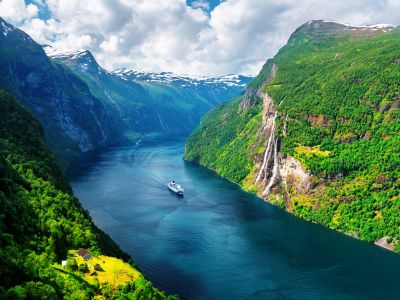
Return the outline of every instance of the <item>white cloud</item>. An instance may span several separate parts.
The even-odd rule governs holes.
[[[32,18],[36,16],[38,12],[38,7],[33,4],[26,5],[24,0],[0,0],[0,15],[6,19],[12,22],[18,23],[26,19]]]
[[[210,4],[206,1],[193,1],[191,4],[192,7],[195,8],[201,8],[206,10],[210,10]]]
[[[313,19],[326,19],[355,24],[391,23],[400,24],[400,1],[396,0],[339,0],[335,1],[309,0],[226,0],[208,13],[208,2],[203,0],[193,1],[189,7],[184,0],[166,0],[160,1],[138,0],[94,0],[90,1],[72,0],[35,0],[33,4],[26,5],[23,0],[0,0],[0,14],[8,20],[20,26],[39,42],[52,44],[56,47],[65,48],[78,48],[91,50],[99,62],[108,69],[127,67],[150,71],[168,71],[197,74],[256,73],[267,58],[272,56],[284,44],[291,33],[304,22]],[[38,18],[38,11],[45,4],[52,17],[45,21]]]

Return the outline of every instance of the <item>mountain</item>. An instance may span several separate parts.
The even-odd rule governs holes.
[[[45,142],[42,128],[32,115],[9,94],[0,92],[0,178],[0,299],[93,299],[102,295],[109,299],[134,298],[149,299],[167,299],[166,295],[154,288],[132,264],[125,263],[131,259],[103,232],[94,225],[90,217],[73,195],[70,186],[49,151]],[[102,266],[101,274],[107,274],[107,262],[111,263],[114,269],[122,265],[124,271],[116,276],[135,275],[126,283],[122,283],[118,290],[115,286],[115,278],[98,281],[96,272],[87,273],[94,260],[98,260]],[[76,255],[78,248],[86,248],[93,254],[93,258],[86,263]],[[61,260],[67,260],[67,266],[61,266]]]
[[[218,104],[224,101],[229,100],[243,92],[245,87],[253,77],[233,74],[219,77],[199,76],[179,75],[168,72],[155,73],[141,72],[129,69],[120,69],[111,72],[126,81],[145,84],[150,84],[162,86],[173,86],[180,90],[198,94],[211,104]]]
[[[128,139],[148,139],[152,138],[186,136],[198,125],[200,119],[210,108],[243,92],[246,84],[250,81],[250,77],[235,75],[214,78],[210,77],[197,78],[186,76],[181,76],[170,73],[147,73],[126,69],[122,69],[111,72],[104,70],[96,61],[90,51],[70,50],[59,50],[49,46],[43,46],[47,54],[54,62],[69,68],[78,76],[87,83],[93,95],[99,98],[114,116],[122,121],[122,130]]]
[[[223,77],[197,79],[175,76],[178,80],[146,81],[143,76],[154,76],[154,74],[141,75],[132,80],[132,72],[120,70],[115,72],[109,72],[101,67],[89,51],[67,50],[57,50],[51,47],[39,45],[24,32],[0,18],[0,89],[5,90],[16,96],[18,100],[34,114],[44,128],[46,139],[53,153],[64,168],[80,153],[126,140],[165,138],[187,136],[198,124],[201,117],[212,107],[241,93],[250,77],[232,75]],[[159,79],[162,74],[157,74]]]
[[[187,139],[185,158],[210,168],[264,199],[306,219],[395,251],[400,251],[400,237],[398,229],[400,222],[400,152],[398,146],[400,142],[400,29],[390,25],[355,26],[319,20],[305,23],[292,34],[287,44],[271,59],[266,62],[258,76],[249,84],[244,94],[232,101],[216,107],[202,119],[200,127]]]
[[[46,138],[51,148],[61,163],[65,166],[71,158],[82,152],[107,145],[121,140],[123,136],[115,125],[115,121],[101,101],[92,95],[87,85],[67,68],[50,60],[45,53],[40,45],[31,39],[27,34],[0,18],[0,89],[7,90],[18,98],[35,116],[45,129]]]

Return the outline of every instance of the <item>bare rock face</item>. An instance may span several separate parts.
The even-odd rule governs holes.
[[[278,112],[275,106],[274,101],[268,94],[262,91],[261,87],[272,80],[276,76],[277,70],[276,64],[271,61],[268,61],[265,67],[270,69],[268,72],[264,74],[264,78],[259,82],[260,86],[255,86],[254,90],[248,89],[241,104],[242,108],[250,105],[252,97],[255,96],[262,99],[263,103],[262,125],[259,130],[258,137],[265,137],[265,150],[263,156],[256,159],[259,160],[259,165],[254,185],[258,187],[262,191],[260,195],[261,197],[266,198],[270,193],[280,182],[279,167],[279,140],[275,135],[277,116],[278,118]]]
[[[393,243],[388,241],[388,236],[385,236],[381,238],[376,241],[375,242],[374,244],[381,247],[385,248],[391,251],[393,251]]]
[[[290,197],[291,193],[302,194],[307,194],[312,188],[312,180],[311,176],[301,164],[300,162],[293,157],[282,158],[280,155],[280,142],[276,132],[276,124],[279,113],[273,99],[266,93],[259,89],[253,93],[263,100],[263,105],[262,122],[257,136],[262,137],[263,142],[265,149],[263,155],[255,158],[256,162],[258,166],[256,176],[253,185],[257,187],[259,196],[265,199],[269,198],[271,193],[280,193],[280,184],[282,183],[287,193],[286,197]],[[277,70],[276,65],[272,63],[270,70],[263,82],[263,84],[270,81],[276,76]],[[250,104],[245,98],[240,105],[243,107]],[[326,120],[321,120],[316,117],[316,120],[322,124],[326,123]],[[283,129],[285,132],[285,125]]]
[[[292,157],[288,157],[280,160],[279,168],[279,172],[283,183],[286,185],[287,189],[292,190],[299,194],[306,194],[310,191],[312,187],[311,180],[311,175],[304,169],[299,161]]]
[[[278,113],[274,106],[273,99],[267,94],[262,94],[263,106],[262,126],[260,129],[260,135],[264,135],[266,139],[265,151],[260,161],[259,170],[254,184],[263,189],[261,196],[263,197],[268,195],[273,187],[279,182],[279,171],[278,167],[279,163],[279,155],[278,138],[275,137],[276,121]]]

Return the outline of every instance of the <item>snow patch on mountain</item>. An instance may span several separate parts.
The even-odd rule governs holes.
[[[154,83],[173,84],[179,84],[183,87],[193,85],[211,85],[220,84],[230,86],[244,87],[250,76],[246,76],[233,74],[217,77],[203,76],[199,76],[183,74],[176,74],[169,72],[154,73],[150,72],[143,72],[135,70],[122,68],[114,71],[111,73],[115,75],[126,81],[141,81]]]
[[[3,33],[3,34],[6,38],[9,33],[10,32],[14,30],[11,25],[7,24],[3,21],[1,21],[1,25]]]
[[[57,49],[51,46],[47,45],[42,45],[43,48],[47,56],[54,59],[62,61],[68,64],[73,62],[77,63],[82,71],[88,71],[90,68],[99,74],[106,71],[101,68],[95,60],[93,56],[90,51],[86,50],[68,49]]]
[[[80,58],[86,56],[89,52],[85,50],[69,49],[57,49],[53,47],[48,45],[44,45],[43,48],[47,55],[47,56],[52,57],[74,59]]]
[[[332,23],[342,25],[346,27],[347,29],[352,30],[361,30],[382,30],[385,32],[389,31],[396,27],[397,26],[395,26],[391,24],[382,24],[362,25],[353,25],[346,23],[341,23],[330,20],[322,20],[322,22],[327,23]],[[309,21],[308,23],[310,24],[316,21]]]
[[[176,74],[169,72],[162,72],[158,73],[152,72],[145,72],[124,68],[109,72],[101,69],[90,52],[86,50],[68,49],[57,49],[48,45],[43,45],[43,48],[48,57],[68,63],[74,62],[78,63],[80,68],[84,71],[88,70],[90,67],[98,69],[99,74],[102,71],[116,76],[125,81],[154,83],[161,84],[172,84],[184,87],[217,86],[215,85],[221,86],[226,89],[228,87],[245,87],[248,82],[254,77],[250,76],[232,74],[218,77],[189,75],[185,74]]]

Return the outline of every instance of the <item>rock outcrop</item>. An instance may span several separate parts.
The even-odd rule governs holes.
[[[260,128],[259,136],[264,137],[265,141],[265,150],[263,154],[262,159],[256,158],[256,163],[258,160],[257,175],[253,185],[257,187],[259,197],[267,199],[274,187],[283,184],[284,188],[280,193],[287,193],[292,190],[298,194],[305,194],[311,190],[311,175],[305,169],[298,160],[291,156],[285,157],[281,157],[280,153],[279,140],[276,133],[277,118],[279,114],[277,107],[272,97],[258,88],[254,94],[263,99],[262,124]],[[263,84],[265,84],[272,80],[277,75],[277,68],[275,64],[272,64],[270,71]],[[286,135],[286,123],[285,121],[282,130]],[[246,102],[243,106],[248,105],[248,101],[244,98]],[[285,120],[288,118],[286,114]]]

